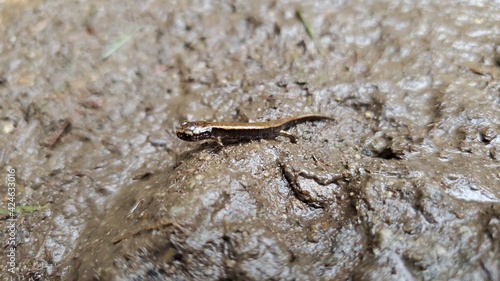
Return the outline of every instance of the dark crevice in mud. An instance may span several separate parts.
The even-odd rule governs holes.
[[[395,159],[397,160],[401,160],[402,158],[398,155],[393,152],[392,147],[391,149],[390,147],[385,149],[375,156],[378,158],[384,159],[387,160]]]
[[[383,151],[378,152],[371,150],[367,149],[363,151],[363,154],[369,157],[376,158],[378,158],[386,160],[401,160],[403,159],[401,155],[397,154],[393,151],[391,147],[388,147],[382,150]]]
[[[132,179],[133,180],[148,180],[153,174],[150,172],[144,172],[133,176]]]
[[[499,68],[500,68],[500,55],[499,51],[497,51],[493,59],[494,63],[495,61],[495,66]],[[500,45],[496,45],[498,46],[495,46],[495,49],[500,50]]]
[[[313,202],[315,201],[307,195],[302,192],[299,192],[300,188],[299,184],[297,180],[297,174],[290,168],[284,164],[280,164],[281,173],[282,173],[284,179],[295,197],[300,201],[304,203],[311,208],[320,209],[325,207],[323,206],[317,202]]]
[[[485,130],[485,131],[480,133],[479,136],[479,142],[480,140],[483,144],[488,145],[497,137],[494,132],[493,130]]]

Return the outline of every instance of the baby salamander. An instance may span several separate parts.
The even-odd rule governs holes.
[[[209,139],[213,139],[221,146],[225,143],[261,139],[273,139],[279,136],[284,136],[289,138],[292,142],[296,142],[296,137],[285,130],[297,124],[309,121],[330,120],[334,120],[333,118],[326,116],[314,114],[301,115],[263,122],[248,123],[236,122],[208,122],[202,121],[188,122],[184,122],[176,130],[177,137],[185,141],[197,141]]]

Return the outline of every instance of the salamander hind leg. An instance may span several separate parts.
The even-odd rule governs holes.
[[[286,131],[282,130],[281,130],[279,134],[281,136],[288,137],[292,143],[297,143],[298,139],[297,136],[294,135]]]

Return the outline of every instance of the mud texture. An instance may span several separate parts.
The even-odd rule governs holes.
[[[2,208],[9,202],[6,183],[10,170],[15,169],[16,205],[25,207],[16,217],[15,275],[8,272],[9,215],[2,214],[0,273],[1,280],[500,280],[500,28],[500,4],[496,1],[461,1],[454,4],[435,1],[203,1],[21,1],[0,2],[0,159]],[[306,113],[319,113],[333,117],[335,121],[305,122],[289,130],[300,138],[296,144],[284,138],[230,144],[221,149],[213,142],[189,143],[177,139],[173,129],[184,120],[232,121],[262,121]]]

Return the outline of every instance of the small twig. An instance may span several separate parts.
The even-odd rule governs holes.
[[[121,38],[107,47],[106,47],[101,56],[101,60],[105,60],[108,58],[115,52],[122,47],[133,38],[139,29],[140,28],[136,28],[133,32],[121,37]]]
[[[54,136],[50,137],[46,144],[47,147],[51,148],[61,137],[66,130],[70,125],[71,123],[68,119],[64,119],[62,123],[53,135]]]
[[[297,18],[302,24],[307,34],[313,41],[313,42],[317,49],[320,54],[322,55],[322,51],[320,47],[320,45],[313,33],[308,22],[306,20],[302,14],[301,10],[297,9],[296,8],[295,14]]]

